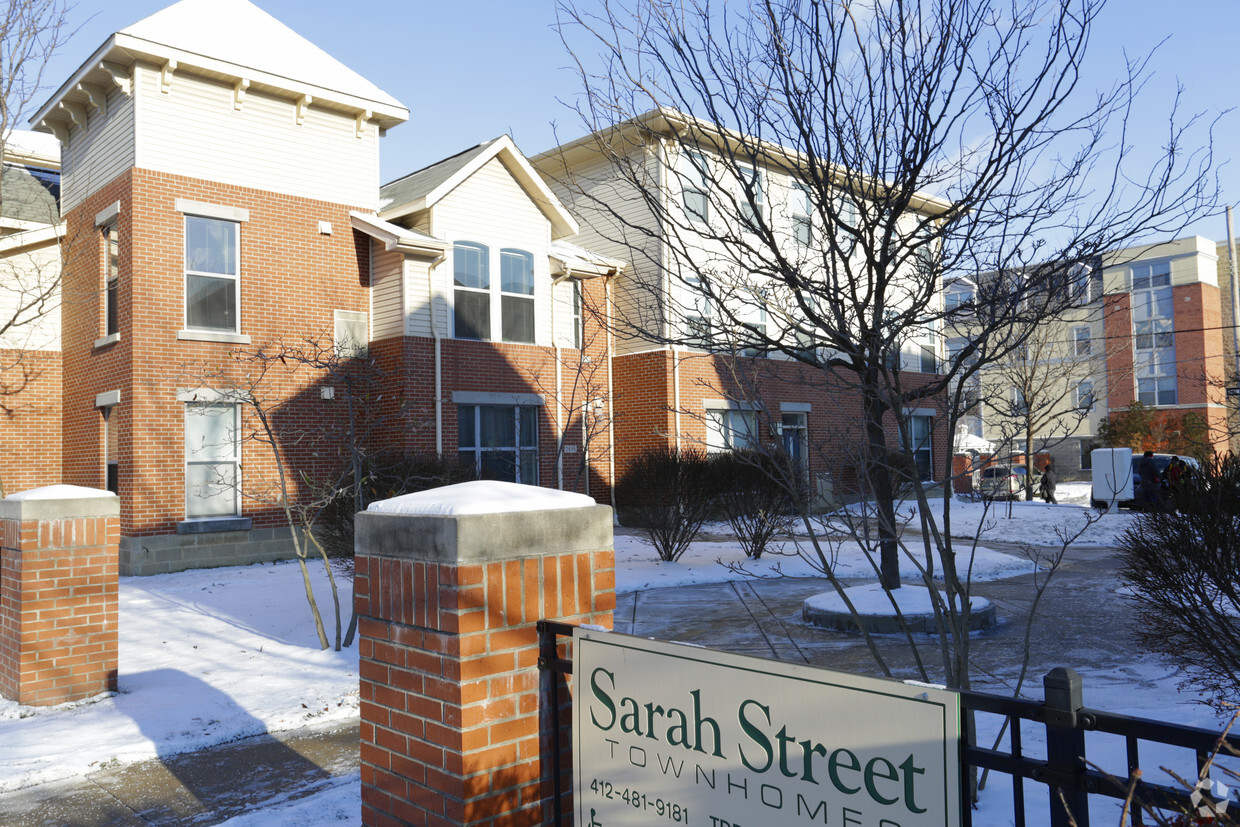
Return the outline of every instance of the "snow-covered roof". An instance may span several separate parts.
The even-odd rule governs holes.
[[[60,169],[60,143],[53,135],[26,130],[12,129],[4,142],[4,161],[51,169]]]
[[[596,500],[586,495],[527,485],[489,480],[482,480],[463,483],[400,496],[369,504],[367,511],[379,513],[413,515],[439,515],[444,516],[573,509],[597,506]]]
[[[392,219],[429,209],[494,158],[499,160],[552,224],[552,238],[576,235],[579,226],[508,135],[502,135],[416,171],[382,186],[380,190],[380,216],[385,219]]]
[[[247,81],[252,88],[312,97],[315,102],[370,114],[384,129],[408,119],[408,110],[398,101],[248,0],[182,0],[112,35],[37,112],[31,122],[38,127],[66,98],[87,100],[87,91],[78,86],[84,81],[102,84],[117,82],[116,68],[126,69],[138,59],[162,64],[173,61],[177,70],[193,68],[208,75],[235,82]]]

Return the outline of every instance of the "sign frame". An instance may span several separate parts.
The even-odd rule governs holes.
[[[845,824],[863,827],[955,827],[960,823],[962,722],[959,694],[945,689],[736,654],[706,648],[577,627],[573,639],[573,745],[575,822],[583,827],[628,827],[653,823],[679,827],[755,827],[762,824]]]

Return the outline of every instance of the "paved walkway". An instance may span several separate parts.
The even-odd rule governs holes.
[[[358,727],[302,731],[278,737],[260,736],[196,753],[100,771],[81,778],[48,784],[0,796],[0,823],[9,827],[101,827],[105,825],[215,825],[265,802],[299,797],[313,793],[358,768]],[[827,588],[822,580],[778,578],[621,594],[615,614],[616,631],[717,647],[740,653],[818,664],[838,669],[877,675],[876,663],[856,636],[809,627],[799,618],[803,599]],[[1105,706],[1101,683],[1108,674],[1123,682],[1149,676],[1153,659],[1142,665],[1134,657],[1137,647],[1127,606],[1118,590],[1117,563],[1109,550],[1075,549],[1047,596],[1033,633],[1027,691],[1038,696],[1042,675],[1058,664],[1090,671],[1085,688],[1087,705]],[[977,592],[997,605],[1001,624],[970,638],[980,687],[1009,692],[1014,682],[1034,588],[1033,574],[977,585]],[[897,677],[917,677],[912,647],[898,634],[882,636],[883,655]],[[922,658],[937,664],[935,637],[919,637]]]
[[[203,751],[98,771],[83,777],[44,784],[0,796],[0,824],[10,827],[138,827],[217,824],[253,809],[258,802],[299,798],[315,793],[339,777],[357,770],[359,763],[359,727],[355,724],[341,728],[302,730],[277,737],[257,736]]]

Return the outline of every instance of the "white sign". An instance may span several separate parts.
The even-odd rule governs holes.
[[[575,824],[585,827],[667,824],[700,827],[764,827],[768,825],[827,825],[845,827],[954,827],[960,823],[960,710],[956,693],[817,668],[578,628],[573,639]]]

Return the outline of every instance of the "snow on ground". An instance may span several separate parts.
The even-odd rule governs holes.
[[[320,652],[297,564],[285,563],[120,579],[119,694],[55,707],[30,707],[0,698],[0,791],[87,773],[102,767],[174,755],[260,733],[290,730],[318,723],[356,719],[359,706],[356,649]],[[313,568],[315,590],[329,630],[333,626],[330,591],[321,566]],[[351,606],[351,583],[339,579],[342,607]]]
[[[0,792],[100,768],[185,752],[255,734],[356,719],[358,712],[357,649],[336,653],[319,651],[295,563],[197,571],[121,580],[120,693],[55,708],[33,708],[0,699]],[[1210,711],[1176,688],[1181,675],[1159,658],[1136,657],[1123,674],[1088,673],[1086,704],[1114,711],[1214,728],[1220,725]],[[952,534],[960,535],[981,526],[983,543],[1019,540],[1035,544],[1057,544],[1056,527],[1076,525],[1086,514],[1088,485],[1060,485],[1060,506],[1020,503],[994,506],[955,502]],[[623,591],[721,581],[745,576],[716,561],[737,563],[745,559],[734,542],[700,541],[676,564],[659,563],[645,540],[625,534],[617,536],[617,589]],[[353,773],[308,798],[295,799],[295,793],[229,822],[234,827],[359,825],[359,777]],[[1030,563],[1016,554],[980,547],[973,569],[979,578],[998,578],[1028,571]],[[984,798],[974,824],[1009,824],[1011,816],[1010,782],[998,778]],[[785,540],[780,553],[763,557],[754,570],[808,576],[814,571],[796,555],[794,543]],[[838,572],[850,576],[866,574],[870,565],[858,547],[844,542],[834,557]],[[1133,517],[1123,514],[1107,517],[1092,528],[1085,541],[1107,546]],[[1123,771],[1123,744],[1091,745],[1091,757]],[[322,567],[314,567],[315,588],[330,631],[331,600]],[[1035,726],[1025,731],[1027,751],[1041,750]],[[351,605],[349,582],[340,580],[342,606]],[[1033,825],[1045,808],[1030,802]],[[1111,810],[1094,823],[1117,824]],[[1044,787],[1030,783],[1028,795],[1044,795]],[[984,736],[996,728],[983,722],[978,731]]]

